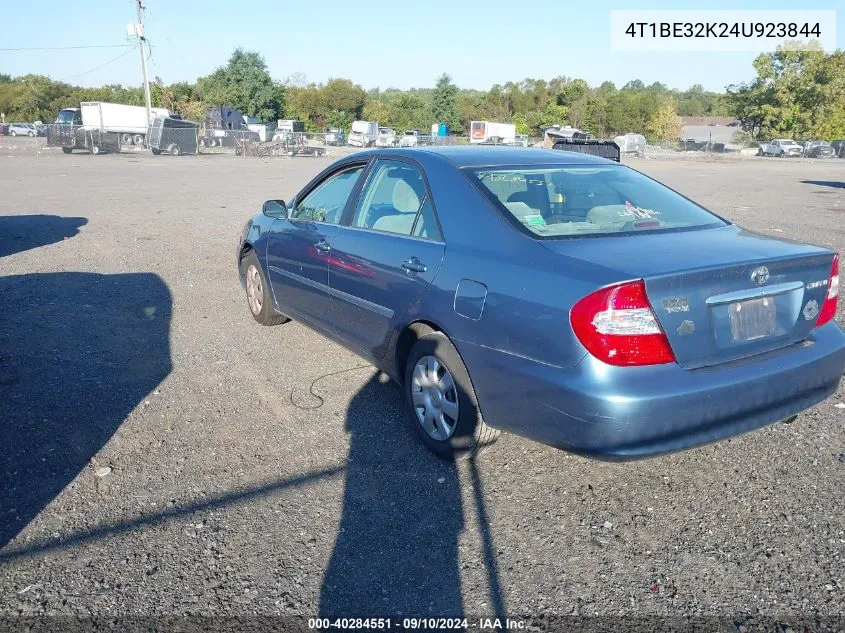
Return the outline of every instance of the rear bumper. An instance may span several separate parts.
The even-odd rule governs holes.
[[[459,341],[458,346],[472,377],[484,419],[491,426],[566,450],[608,460],[628,460],[681,450],[716,441],[784,420],[824,400],[836,390],[845,369],[845,333],[833,322],[816,331],[812,340],[748,359],[687,371],[674,364],[645,367],[610,367],[588,356],[572,368],[559,368]]]

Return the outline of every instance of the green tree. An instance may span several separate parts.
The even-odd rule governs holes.
[[[205,102],[209,105],[230,106],[234,107],[246,115],[258,117],[263,120],[275,120],[284,110],[284,95],[280,85],[274,83],[267,70],[266,64],[262,56],[258,53],[237,48],[231,56],[226,66],[218,68],[211,75],[198,79],[198,88]]]
[[[465,133],[465,129],[457,102],[458,87],[451,83],[451,77],[445,73],[438,78],[432,98],[431,109],[431,113],[435,123],[446,123],[451,133],[461,135]]]

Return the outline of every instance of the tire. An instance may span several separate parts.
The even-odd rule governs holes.
[[[243,258],[241,266],[245,281],[248,306],[253,317],[259,324],[266,326],[279,325],[288,322],[289,318],[276,312],[273,307],[273,302],[265,276],[260,264],[254,252],[250,251],[248,255]]]
[[[96,145],[92,145],[90,149],[90,153],[93,155],[98,155],[100,152],[100,148]]]
[[[779,158],[784,158],[785,156],[785,152],[783,151],[781,151],[778,155]]]
[[[28,135],[30,137],[35,137],[35,133],[33,132],[29,132]]]
[[[762,149],[758,147],[757,156],[762,156],[764,155]]]
[[[179,145],[174,143],[168,146],[168,152],[173,156],[179,156],[181,153],[181,149]]]
[[[499,436],[499,431],[486,425],[482,419],[477,400],[468,372],[459,354],[449,339],[442,332],[433,332],[419,338],[411,349],[406,362],[403,387],[411,423],[424,445],[438,457],[449,460],[470,458],[480,453],[494,442]],[[428,427],[434,430],[434,434],[424,426],[426,419],[430,420]],[[444,383],[453,385],[447,388],[435,388]],[[456,420],[447,412],[456,410]],[[422,372],[417,369],[418,364],[426,369]],[[447,375],[453,379],[448,382]],[[439,382],[435,383],[434,375]]]
[[[140,134],[136,134],[132,136],[132,141],[134,145],[138,145],[139,146],[144,144],[144,139],[145,139],[144,135]]]
[[[120,140],[122,144],[127,145],[133,144],[132,143],[132,135],[128,133],[125,133],[121,135]]]
[[[71,154],[73,150],[72,148],[64,147],[63,146],[62,151],[66,154]]]
[[[153,155],[160,155],[161,151],[161,150],[153,148],[151,148],[151,151]]]
[[[17,136],[17,132],[13,130],[13,131],[10,132],[10,136],[14,136],[13,137]]]

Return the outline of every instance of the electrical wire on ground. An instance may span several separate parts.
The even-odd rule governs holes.
[[[321,407],[325,403],[324,399],[314,391],[315,384],[326,378],[344,373],[367,368],[373,368],[373,366],[369,364],[363,364],[357,366],[337,371],[324,374],[313,380],[309,387],[308,391],[313,398],[319,401],[319,403],[313,406],[305,406],[298,404],[294,401],[294,389],[291,389],[289,396],[291,404],[296,407],[303,410],[313,410]]]

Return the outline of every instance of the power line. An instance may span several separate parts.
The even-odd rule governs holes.
[[[118,56],[108,61],[101,65],[91,69],[75,75],[58,80],[58,81],[62,82],[71,80],[96,71],[109,65],[117,61],[128,54],[132,52],[133,47],[122,53]]]
[[[115,44],[111,45],[90,45],[72,46],[50,47],[32,47],[10,48],[0,48],[0,51],[6,52],[13,51],[26,51],[73,50],[84,49],[107,48],[115,48],[130,47],[135,46],[132,44]]]

